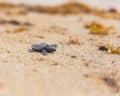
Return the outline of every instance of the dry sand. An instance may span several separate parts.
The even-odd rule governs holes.
[[[9,15],[2,11],[1,10],[0,20],[16,20],[22,22],[29,22],[35,26],[27,26],[27,31],[14,33],[16,26],[8,24],[0,24],[0,96],[120,96],[120,55],[113,54],[109,54],[105,52],[98,50],[99,45],[102,44],[113,43],[119,46],[119,41],[120,21],[112,19],[103,19],[97,16],[85,14],[64,16],[60,15],[44,14],[30,12],[26,15]],[[89,30],[85,29],[84,26],[85,22],[96,21],[101,22],[106,25],[115,25],[117,34],[106,36],[102,36],[89,34]],[[27,50],[31,48],[31,44],[36,43],[41,43],[43,42],[51,44],[55,43],[59,45],[57,51],[47,56],[44,56],[39,53],[35,52],[30,52]],[[81,44],[68,44],[70,35],[73,39],[77,39]]]

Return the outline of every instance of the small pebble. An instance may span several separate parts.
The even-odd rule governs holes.
[[[100,45],[99,50],[104,51],[108,51],[109,49],[105,46],[101,46]]]
[[[77,57],[73,55],[73,56],[70,57],[74,59]]]

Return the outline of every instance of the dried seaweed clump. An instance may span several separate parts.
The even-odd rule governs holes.
[[[107,46],[109,50],[110,53],[115,54],[120,54],[120,47],[116,47],[113,45],[108,44]]]
[[[29,12],[27,11],[38,12],[43,13],[58,14],[71,14],[86,13],[91,13],[99,16],[103,18],[109,19],[111,18],[115,19],[119,19],[120,21],[120,14],[117,10],[113,8],[107,11],[103,10],[99,10],[96,8],[92,8],[86,5],[79,2],[75,2],[73,1],[71,2],[65,3],[60,5],[51,7],[52,6],[32,6],[20,4],[16,4],[8,3],[0,2],[0,8],[5,9],[9,9],[8,11],[6,10],[7,12],[7,14],[12,15],[10,14],[14,15],[16,14],[21,15],[19,14],[24,15],[25,15]],[[18,9],[20,10],[15,10]],[[10,10],[11,9],[13,10]]]
[[[87,24],[84,26],[89,29],[91,34],[104,35],[108,35],[111,31],[115,30],[114,26],[111,26],[107,27],[100,23],[95,22],[91,22],[93,23]]]
[[[78,39],[73,39],[70,35],[68,44],[76,45],[80,45],[80,43]]]
[[[48,6],[32,6],[34,7],[30,6],[28,7],[29,11],[33,11],[47,13],[53,13],[53,14],[57,13],[58,15],[58,13],[63,14],[74,14],[83,12],[87,12],[88,13],[92,11],[91,8],[86,5],[76,2],[68,2],[70,3],[60,4],[62,5],[52,7]]]
[[[0,24],[9,24],[17,26],[35,26],[29,22],[23,22],[23,23],[16,20],[0,20]]]
[[[53,7],[49,6],[31,6],[20,4],[14,5],[16,4],[8,3],[0,2],[0,8],[6,8],[4,9],[8,8],[6,9],[13,8],[11,9],[15,8],[13,9],[18,8],[20,9],[23,8],[28,11],[40,12],[47,13],[52,13],[55,14],[53,13],[68,14],[75,13],[88,12],[86,13],[92,12],[92,9],[88,6],[84,4],[82,4],[78,2],[70,2],[59,5]],[[19,12],[23,14],[24,13],[25,15],[26,12]],[[7,12],[10,14],[11,14],[11,12]]]
[[[8,3],[0,2],[0,8],[11,8],[16,7],[16,5]]]
[[[14,33],[23,32],[27,29],[25,28],[27,27],[21,26],[19,28],[14,31]]]
[[[111,19],[111,18],[115,19],[120,20],[120,13],[115,9],[113,8],[107,11],[96,12],[98,13],[96,14],[103,18],[107,19]]]
[[[108,44],[107,46],[101,46],[100,45],[99,50],[104,51],[105,51],[112,54],[116,54],[120,55],[120,47],[116,47],[113,45]]]
[[[27,15],[28,11],[27,13],[27,6],[25,5],[20,4],[16,4],[10,3],[0,2],[0,9],[2,9],[2,12],[3,10],[6,14],[11,15]],[[4,11],[4,9],[5,9],[5,10]],[[7,10],[6,11],[6,9],[7,9]]]

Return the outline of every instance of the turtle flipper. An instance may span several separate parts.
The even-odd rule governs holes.
[[[41,51],[42,55],[46,56],[47,54],[48,53],[46,49],[42,49]]]
[[[57,48],[59,46],[56,44],[51,44],[52,47]]]
[[[34,52],[36,51],[32,49],[28,49],[29,52]]]

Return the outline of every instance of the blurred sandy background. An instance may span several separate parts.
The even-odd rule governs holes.
[[[36,5],[40,4],[47,5],[55,5],[70,1],[78,1],[83,3],[88,4],[95,7],[107,9],[110,8],[118,8],[116,9],[120,10],[120,0],[0,0],[1,1],[13,2],[17,3],[32,4]]]
[[[43,5],[47,5],[51,6],[64,3],[65,2],[72,1],[76,1],[81,2],[87,4],[91,5],[90,6],[104,9],[113,8],[118,8],[116,9],[120,10],[120,0],[0,0],[3,1],[8,2],[21,3],[28,4],[37,5],[42,4]]]
[[[99,16],[95,14],[89,14],[86,12],[79,14],[61,15],[63,14],[45,14],[31,10],[24,10],[23,5],[22,8],[3,6],[3,9],[1,5],[0,14],[0,96],[120,96],[120,55],[114,54],[108,54],[107,52],[103,52],[98,50],[99,46],[106,44],[112,43],[119,48],[120,44],[120,18],[105,18],[101,15]],[[89,33],[90,31],[85,27],[87,23],[92,23],[93,21],[101,23],[105,26],[114,26],[116,29],[114,34],[110,34],[106,36],[94,35]],[[27,50],[31,49],[31,45],[35,43],[41,43],[43,42],[50,44],[58,44],[59,47],[57,49],[53,54],[48,54],[48,56],[44,56],[37,52],[30,52]],[[119,9],[120,0],[78,0],[88,4],[95,7],[103,8],[107,8],[116,7]],[[37,5],[41,4],[46,5],[55,5],[70,1],[71,0],[0,0],[1,1],[30,4]],[[27,26],[23,25],[27,22]],[[23,30],[21,33],[21,29]]]

